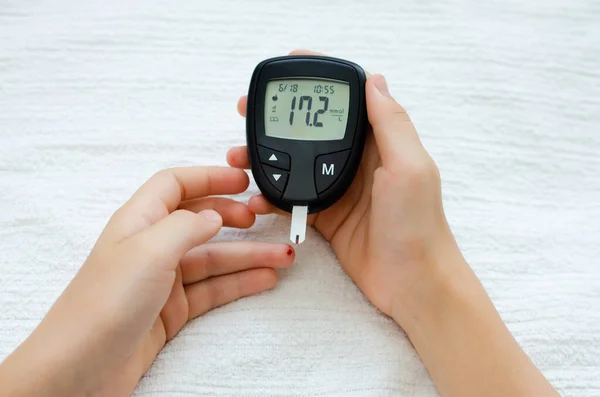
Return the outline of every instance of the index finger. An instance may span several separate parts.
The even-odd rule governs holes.
[[[216,167],[187,167],[167,169],[157,173],[139,188],[134,194],[113,217],[107,228],[118,234],[117,239],[122,239],[140,231],[144,228],[154,224],[176,210],[180,205],[184,201],[212,195],[237,194],[246,190],[249,184],[248,175],[242,170],[229,167]]]
[[[288,55],[294,56],[295,55],[306,55],[323,56],[327,56],[325,53],[317,52],[311,50],[305,49],[298,49],[290,52]]]
[[[248,187],[249,179],[246,173],[234,170],[229,167],[212,166],[208,167],[186,167],[166,169],[158,172],[139,188],[128,202],[134,208],[151,200],[158,199],[169,213],[177,209],[181,202],[211,195],[234,194],[241,193]]]

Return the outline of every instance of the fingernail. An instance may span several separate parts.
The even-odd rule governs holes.
[[[198,213],[206,219],[212,222],[221,222],[222,220],[220,214],[213,210],[204,210]]]
[[[387,96],[391,96],[388,87],[385,77],[382,75],[378,74],[373,76],[373,83],[377,89],[382,95]]]

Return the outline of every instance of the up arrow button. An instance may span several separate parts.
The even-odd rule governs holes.
[[[258,145],[257,144],[259,159],[260,163],[283,170],[288,171],[290,170],[290,156],[286,153]]]

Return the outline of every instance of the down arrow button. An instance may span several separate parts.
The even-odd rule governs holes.
[[[269,166],[263,164],[262,167],[264,172],[272,185],[279,191],[283,193],[287,182],[288,176],[288,172],[280,169]]]

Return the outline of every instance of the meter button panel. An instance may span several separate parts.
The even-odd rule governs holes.
[[[351,150],[349,150],[318,156],[315,165],[315,182],[318,195],[322,193],[334,184],[334,183],[342,173]]]
[[[267,177],[269,181],[281,194],[284,190],[289,176],[288,172],[277,168],[265,165],[262,165],[262,168]]]
[[[290,157],[288,154],[268,148],[263,146],[257,145],[258,149],[259,159],[261,163],[270,166],[289,171],[290,169]]]

